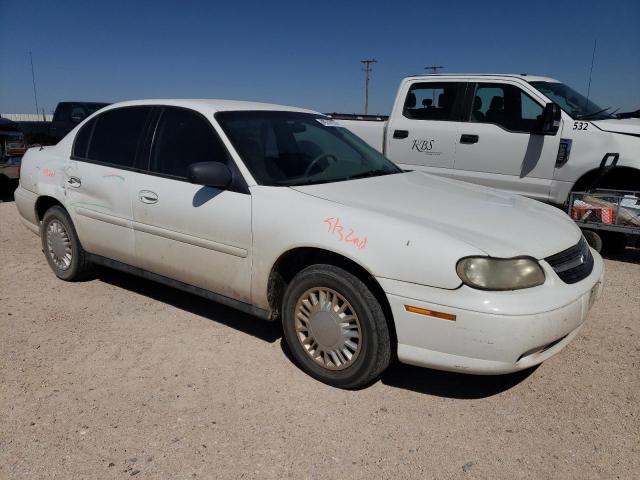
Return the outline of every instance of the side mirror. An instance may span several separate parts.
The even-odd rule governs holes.
[[[533,133],[543,135],[556,135],[559,129],[561,121],[561,109],[556,103],[547,103],[539,120],[537,127]]]
[[[216,161],[210,161],[190,164],[187,171],[187,179],[192,183],[221,189],[225,189],[231,184],[232,178],[231,170],[224,164]]]

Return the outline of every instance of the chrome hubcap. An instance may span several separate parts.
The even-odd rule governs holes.
[[[72,252],[71,243],[67,232],[63,224],[59,220],[54,219],[47,226],[46,236],[47,252],[50,258],[57,267],[62,270],[66,270],[70,267],[72,260]]]
[[[361,348],[361,327],[355,311],[349,302],[337,292],[328,288],[312,288],[302,294],[295,307],[295,328],[298,340],[306,352],[316,363],[329,370],[342,370],[353,364],[359,355]]]

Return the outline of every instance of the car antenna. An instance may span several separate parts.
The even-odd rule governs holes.
[[[587,91],[586,102],[584,107],[586,112],[587,105],[588,106],[590,94],[591,81],[594,64],[595,55],[596,49],[597,39],[594,39],[594,45],[592,55],[592,59],[591,66],[589,74],[588,83],[588,87]]]

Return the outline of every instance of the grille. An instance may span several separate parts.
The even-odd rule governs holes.
[[[551,256],[545,259],[550,265],[559,277],[566,283],[571,284],[576,283],[585,278],[592,272],[594,261],[590,250],[586,241],[583,236],[580,241],[575,245],[565,250]]]

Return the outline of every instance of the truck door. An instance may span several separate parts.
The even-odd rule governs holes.
[[[480,82],[475,85],[475,92],[466,96],[468,117],[469,121],[464,123],[457,140],[455,161],[454,165],[456,178],[524,195],[544,201],[548,201],[561,134],[547,136],[532,133],[544,108],[543,104],[513,82],[493,82],[489,83]]]
[[[430,81],[406,84],[400,91],[387,127],[386,152],[387,157],[404,168],[427,171],[433,173],[448,175],[453,173],[455,150],[462,118],[464,92],[466,84],[464,82]]]

